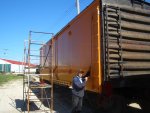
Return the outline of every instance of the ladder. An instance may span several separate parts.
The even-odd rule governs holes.
[[[105,59],[106,69],[105,73],[106,75],[105,79],[106,81],[110,79],[108,78],[115,77],[119,77],[117,76],[123,77],[123,59],[122,55],[123,51],[122,46],[122,37],[121,30],[122,32],[121,23],[121,12],[119,7],[109,5],[105,5],[104,8],[104,37],[105,53]],[[118,47],[117,49],[112,47],[113,44],[117,45]],[[117,37],[116,35],[117,33]]]
[[[28,113],[32,112],[37,113],[35,112],[48,113],[53,113],[53,62],[50,63],[49,66],[49,72],[52,72],[48,74],[42,73],[42,75],[39,71],[39,68],[44,67],[44,64],[43,66],[39,65],[41,60],[44,59],[46,63],[47,57],[50,57],[52,61],[53,53],[53,42],[49,45],[51,49],[51,53],[48,52],[46,56],[43,55],[43,51],[40,49],[44,46],[44,42],[42,41],[36,40],[32,40],[31,35],[32,33],[36,33],[52,35],[53,37],[53,34],[51,33],[40,32],[30,31],[29,34],[29,39],[24,42],[24,67],[23,86],[23,99]],[[49,78],[49,82],[47,84],[43,79],[44,77],[48,77]],[[49,53],[50,54],[52,55],[49,56]],[[36,64],[36,65],[34,64],[35,62]],[[36,73],[35,71],[36,69]]]

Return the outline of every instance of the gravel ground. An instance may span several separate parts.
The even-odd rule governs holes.
[[[24,105],[23,98],[23,86],[22,79],[18,79],[20,80],[17,80],[9,82],[2,86],[0,86],[0,113],[24,113],[25,110],[26,112],[26,109]],[[70,89],[58,86],[54,87],[54,110],[58,112],[56,113],[70,113],[71,111],[71,91]],[[91,113],[89,108],[85,107],[83,107],[83,113]],[[88,112],[85,112],[86,111]]]
[[[70,89],[67,87],[66,87],[55,85],[54,90],[54,110],[55,110],[59,113],[71,113],[72,103],[72,96],[71,89]],[[81,113],[94,113],[92,109],[93,108],[91,107],[95,105],[92,105],[84,98],[83,106],[82,111]]]
[[[18,80],[12,81],[2,86],[0,86],[0,113],[25,113],[23,112],[27,110],[26,109],[24,105],[23,98],[23,86],[22,79],[20,79]],[[63,87],[59,86],[55,86],[54,89],[54,109],[56,112],[57,113],[70,113],[71,111],[71,89],[70,89]],[[140,104],[141,104],[141,109],[136,109],[132,107],[125,107],[127,108],[123,111],[127,111],[125,112],[121,112],[122,113],[150,113],[150,102],[147,100],[139,99],[135,100],[131,99],[132,100],[128,99],[127,101],[136,102]],[[101,109],[97,109],[96,112],[92,112],[96,110],[91,109],[95,106],[96,103],[93,102],[91,103],[84,98],[83,107],[82,113],[106,113]],[[112,112],[110,113],[116,113],[115,111],[116,105],[113,104],[112,108]],[[139,107],[136,103],[131,106],[137,106],[137,108]],[[34,111],[31,113],[35,113]],[[117,112],[117,113],[121,113],[119,112]],[[111,112],[106,112],[109,113]]]
[[[21,111],[21,110],[23,103],[22,99],[23,95],[23,93],[22,80],[20,79],[18,80],[17,80],[9,82],[8,83],[1,86],[0,87],[0,113],[20,113]]]
[[[27,109],[25,103],[24,105],[23,96],[23,80],[21,79],[17,80],[15,80],[7,83],[1,86],[0,87],[0,113],[27,113]],[[36,107],[34,108],[38,108],[34,105],[37,105],[32,103],[31,104],[31,108]],[[36,113],[35,111],[31,111],[31,113]],[[41,113],[43,113],[42,111]]]

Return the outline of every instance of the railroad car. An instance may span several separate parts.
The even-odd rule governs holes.
[[[43,66],[40,71],[40,73],[51,73],[50,69],[53,68],[54,79],[54,83],[59,84],[70,86],[72,82],[72,78],[77,74],[78,70],[82,69],[85,73],[90,71],[90,75],[87,83],[86,90],[100,94],[104,92],[109,92],[110,88],[136,87],[138,88],[140,87],[144,88],[149,86],[150,68],[150,3],[146,2],[143,0],[94,0],[91,4],[63,28],[51,39],[41,48],[41,56],[48,56],[46,57],[41,57],[41,66]],[[44,76],[44,80],[48,80],[48,76]]]

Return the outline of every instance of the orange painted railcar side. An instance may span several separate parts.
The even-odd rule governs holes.
[[[99,93],[101,91],[102,77],[101,62],[100,55],[101,51],[100,44],[101,46],[100,35],[100,25],[99,2],[95,1],[79,15],[75,18],[65,27],[57,34],[55,35],[54,39],[54,43],[53,47],[54,47],[53,61],[54,65],[53,64],[54,72],[54,82],[58,84],[65,84],[69,86],[71,85],[72,80],[73,76],[75,76],[79,69],[83,69],[86,73],[90,67],[91,73],[91,75],[88,80],[86,89],[90,91],[97,92]],[[51,52],[51,48],[49,52],[48,58],[46,61],[45,66],[46,67],[41,70],[41,73],[49,73],[49,68]],[[49,44],[51,43],[51,39],[46,45],[45,47],[41,48],[43,51],[42,55],[43,53],[44,57],[47,53],[48,55]],[[48,80],[48,76],[43,79]]]

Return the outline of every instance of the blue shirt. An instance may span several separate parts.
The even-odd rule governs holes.
[[[82,97],[84,96],[84,92],[85,84],[86,83],[85,80],[82,80],[84,79],[78,76],[75,76],[73,79],[72,84],[72,89],[73,87],[72,91],[72,95],[73,94],[77,96]]]

